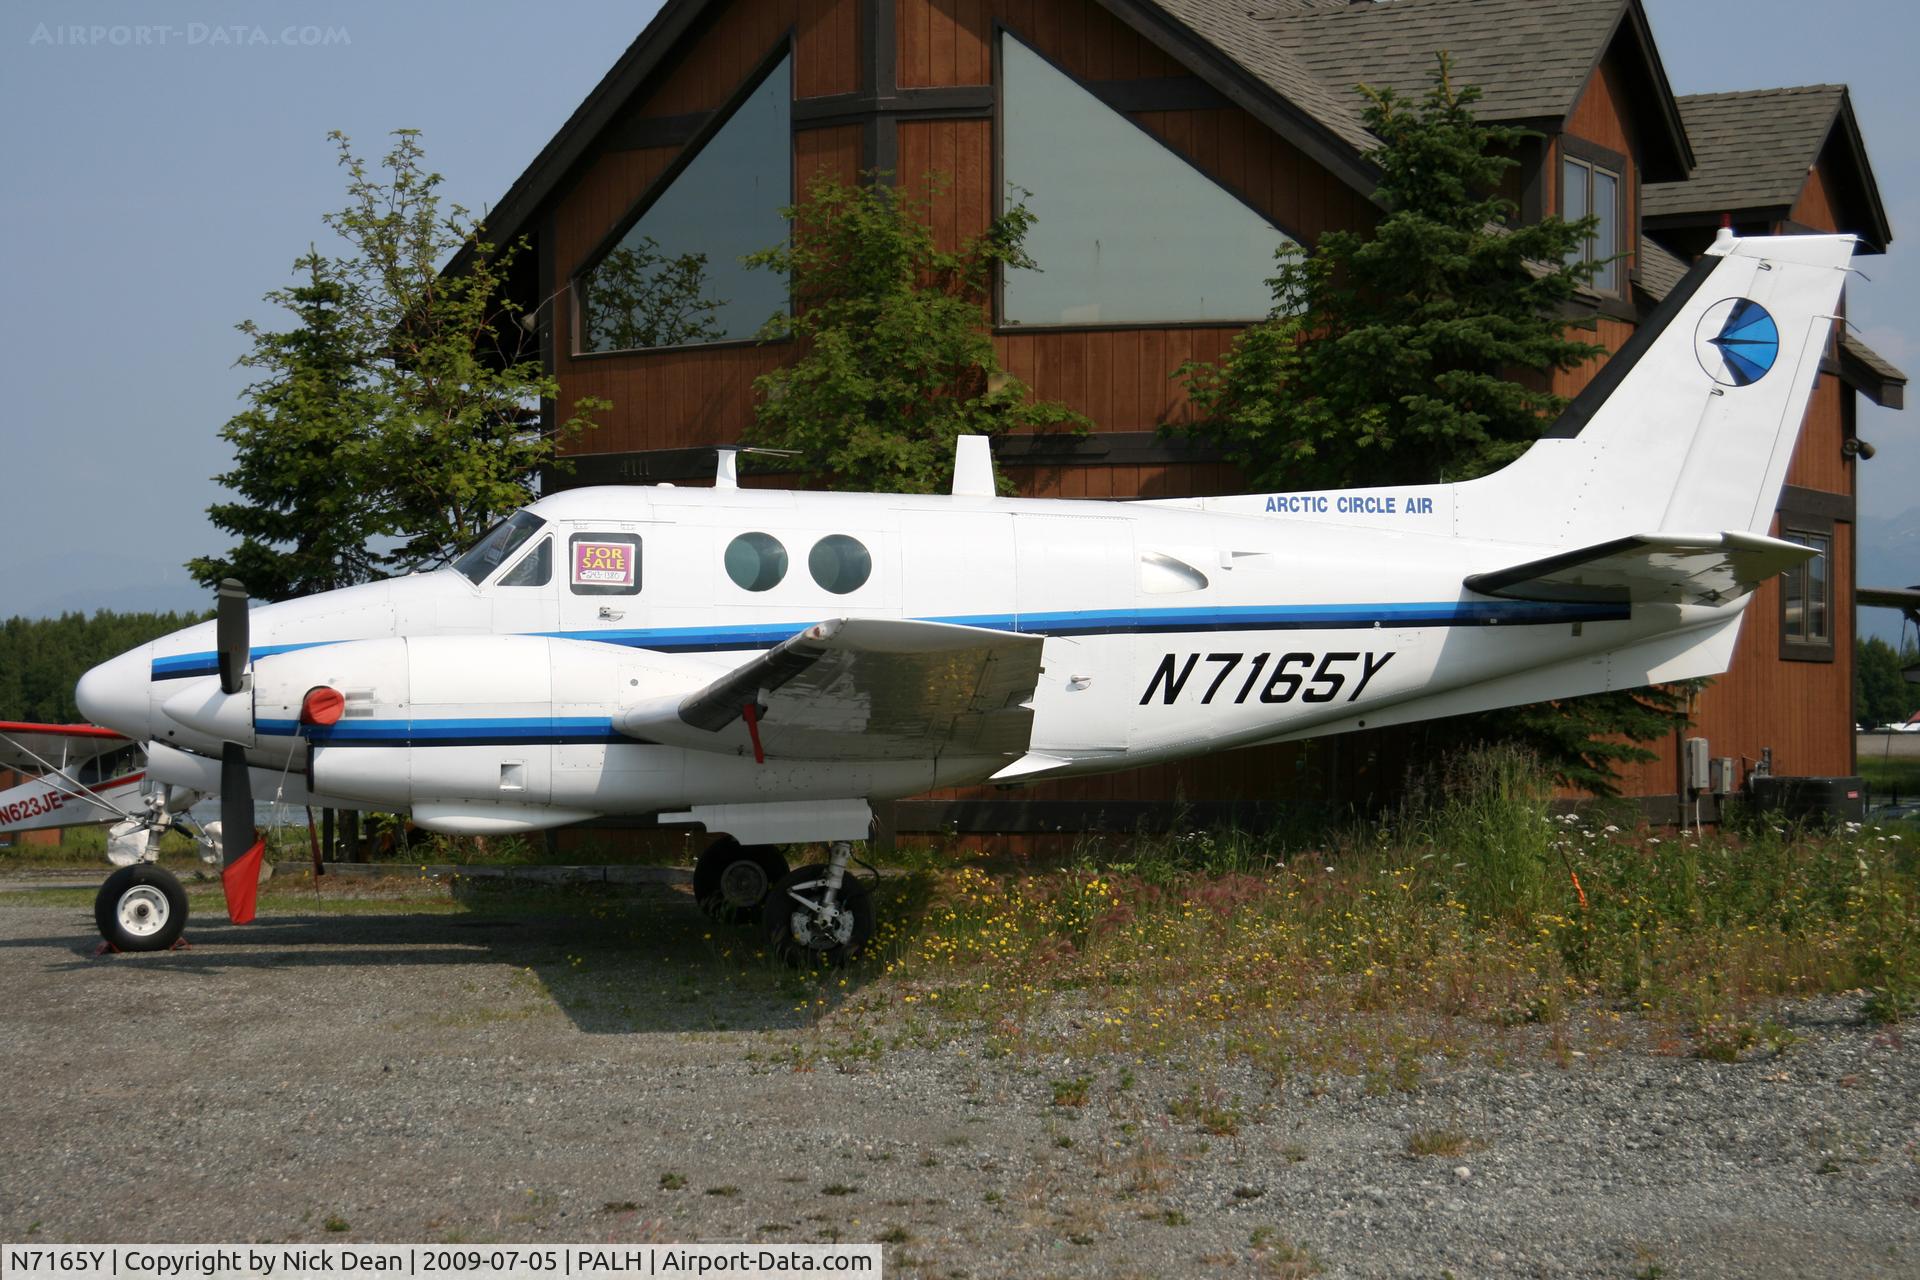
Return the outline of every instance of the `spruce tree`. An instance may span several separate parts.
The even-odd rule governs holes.
[[[1365,121],[1380,143],[1369,155],[1382,174],[1375,196],[1382,212],[1373,228],[1328,232],[1309,251],[1290,247],[1280,254],[1271,319],[1245,330],[1218,363],[1191,362],[1178,371],[1199,416],[1192,433],[1218,446],[1256,488],[1297,490],[1459,481],[1494,471],[1523,452],[1566,405],[1551,389],[1551,375],[1605,353],[1568,321],[1599,266],[1580,254],[1595,222],[1549,216],[1527,224],[1500,189],[1527,131],[1481,122],[1473,111],[1479,89],[1455,86],[1444,54],[1419,102],[1364,85]],[[1684,687],[1603,694],[1433,723],[1419,731],[1435,750],[1486,740],[1516,740],[1535,752],[1559,781],[1605,795],[1616,791],[1615,764],[1655,758],[1642,744],[1671,732],[1688,701]]]

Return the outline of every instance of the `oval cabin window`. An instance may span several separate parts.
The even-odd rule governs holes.
[[[856,590],[868,581],[872,568],[871,555],[863,544],[852,536],[833,534],[822,538],[816,542],[809,555],[809,570],[815,582],[828,592],[844,595]]]
[[[729,578],[742,589],[752,592],[762,592],[770,589],[782,581],[787,571],[788,559],[786,549],[777,539],[766,533],[757,531],[740,534],[729,543],[724,556],[724,565]]]
[[[1209,580],[1200,570],[1175,557],[1157,552],[1143,552],[1140,557],[1140,584],[1143,591],[1149,594],[1170,594],[1203,590],[1209,586]]]

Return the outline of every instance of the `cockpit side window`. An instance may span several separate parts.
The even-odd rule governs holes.
[[[542,538],[533,550],[529,552],[500,578],[497,585],[504,587],[539,587],[549,585],[552,573],[552,538]]]
[[[582,532],[571,535],[569,553],[569,581],[573,595],[635,595],[641,590],[640,560],[641,540],[638,535],[618,532]]]
[[[453,562],[453,567],[476,585],[480,584],[525,543],[546,523],[543,519],[522,509],[499,523]]]

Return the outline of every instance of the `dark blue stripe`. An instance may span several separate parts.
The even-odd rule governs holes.
[[[440,747],[481,745],[644,744],[647,740],[619,734],[608,717],[465,717],[417,720],[402,719],[342,721],[330,726],[302,726],[295,720],[262,720],[257,727],[262,735],[292,736],[299,733],[316,746],[364,746]]]
[[[1441,601],[1330,605],[1258,606],[942,616],[916,620],[1039,635],[1162,634],[1246,630],[1276,631],[1369,629],[1379,627],[1530,625],[1619,620],[1631,617],[1629,605],[1519,601]],[[533,634],[669,652],[712,652],[765,649],[790,638],[810,624],[805,622],[686,628],[571,630]],[[154,680],[216,673],[218,657],[211,652],[154,659]],[[253,649],[254,657],[345,641],[321,641]]]

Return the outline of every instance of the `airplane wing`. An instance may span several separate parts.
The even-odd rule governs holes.
[[[1794,543],[1742,531],[1702,535],[1655,533],[1630,536],[1493,571],[1468,575],[1463,585],[1480,594],[1532,601],[1608,604],[1655,603],[1717,604],[1748,593],[1762,582],[1813,557],[1813,549]]]
[[[614,718],[619,731],[639,739],[705,750],[811,760],[874,760],[954,755],[1014,758],[1025,752],[1032,731],[1031,700],[1040,669],[1043,637],[942,623],[873,619],[834,619],[812,626],[689,695],[639,704]]]
[[[128,745],[130,740],[112,730],[89,724],[44,724],[0,721],[0,769],[36,773],[68,768]]]

